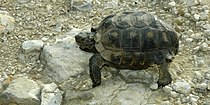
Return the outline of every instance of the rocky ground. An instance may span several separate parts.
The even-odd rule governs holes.
[[[35,105],[79,105],[149,105],[209,105],[210,103],[210,41],[210,3],[206,0],[165,0],[161,1],[149,0],[77,0],[78,1],[70,0],[0,0],[0,94],[0,105],[28,105],[29,103]],[[140,71],[131,71],[129,70],[121,71],[119,76],[114,76],[108,71],[114,71],[114,68],[105,68],[103,71],[102,85],[92,90],[91,83],[88,73],[88,61],[92,54],[81,51],[76,44],[73,37],[82,31],[89,31],[90,27],[95,26],[107,15],[116,13],[122,11],[146,11],[156,15],[175,29],[179,35],[180,39],[180,44],[179,53],[175,58],[170,67],[170,73],[172,74],[173,82],[165,87],[158,89],[157,84],[158,73],[155,67]]]

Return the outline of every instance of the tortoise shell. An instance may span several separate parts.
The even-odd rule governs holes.
[[[158,19],[153,15],[149,13],[143,12],[123,12],[115,15],[110,15],[105,18],[99,25],[99,26],[96,30],[95,42],[95,46],[99,53],[101,54],[102,58],[111,63],[115,64],[126,65],[130,65],[132,66],[141,64],[142,65],[147,64],[147,65],[164,63],[167,60],[172,60],[173,58],[178,52],[179,43],[178,36],[174,30],[169,26],[165,23],[159,19]]]

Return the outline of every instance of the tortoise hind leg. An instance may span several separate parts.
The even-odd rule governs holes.
[[[160,65],[159,66],[159,74],[158,87],[165,86],[171,83],[172,79],[170,74],[168,70],[168,69],[170,62],[166,62]]]
[[[89,62],[90,72],[89,70],[90,74],[90,77],[92,81],[93,85],[92,86],[93,88],[100,85],[101,83],[101,69],[103,65],[104,60],[102,59],[101,55],[97,53],[98,54],[94,54],[90,59]]]

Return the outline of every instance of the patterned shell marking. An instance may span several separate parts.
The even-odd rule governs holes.
[[[111,15],[107,17],[102,21],[97,30],[96,39],[96,48],[100,53],[103,58],[108,61],[115,64],[128,65],[139,65],[139,64],[143,65],[144,63],[159,64],[165,62],[165,59],[171,59],[170,57],[175,55],[178,51],[178,37],[175,31],[166,24],[160,20],[155,17],[154,15],[144,12],[125,12],[115,15]]]

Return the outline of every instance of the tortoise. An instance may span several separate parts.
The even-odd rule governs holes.
[[[147,12],[142,12],[124,12],[118,13],[114,15],[110,15],[104,18],[97,28],[91,28],[91,34],[86,34],[82,33],[75,36],[75,39],[81,50],[89,52],[93,52],[94,54],[89,60],[89,65],[90,69],[89,71],[92,82],[92,86],[93,88],[101,84],[101,69],[105,66],[110,66],[119,69],[141,70],[146,69],[157,64],[159,72],[159,78],[157,82],[159,87],[162,87],[171,83],[172,78],[168,70],[170,64],[174,58],[174,57],[178,52],[179,45],[179,41],[177,33],[171,27],[155,16]]]

